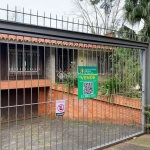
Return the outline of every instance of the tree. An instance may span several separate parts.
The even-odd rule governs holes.
[[[106,34],[108,30],[108,28],[112,30],[113,28],[113,30],[117,28],[122,19],[121,14],[122,9],[123,9],[121,5],[121,0],[81,0],[72,0],[73,5],[74,3],[75,8],[72,14],[78,17],[83,19],[85,24],[89,26],[89,29],[91,33],[95,33],[96,34],[100,32],[102,33],[100,34]],[[100,29],[100,28],[104,28],[105,29]]]
[[[143,23],[143,29],[139,32],[141,33],[145,36],[149,37],[147,38],[149,39],[145,38],[142,40],[146,41],[144,40],[149,40],[150,36],[150,16],[149,18],[150,14],[150,0],[126,0],[126,2],[124,8],[124,14],[125,18],[128,22],[129,23],[132,25],[134,25],[138,23]]]

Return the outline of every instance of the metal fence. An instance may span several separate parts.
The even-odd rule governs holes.
[[[19,24],[12,21],[8,22],[0,19],[0,81],[0,115],[1,119],[0,130],[0,149],[4,150],[7,149],[47,149],[58,150],[62,149],[66,150],[73,149],[83,150],[90,149],[97,149],[110,144],[144,133],[144,125],[145,121],[143,112],[146,101],[145,93],[146,53],[148,47],[147,43],[136,42],[109,37],[70,31],[36,26],[32,25],[27,25],[24,22]],[[78,98],[78,66],[98,66],[98,96],[95,98],[80,100]],[[56,103],[60,100],[65,100],[65,112],[63,116],[56,116]],[[90,84],[83,87],[85,94],[91,94],[94,89]],[[30,23],[32,24],[32,16],[30,13]],[[83,29],[85,29],[84,24],[81,24]],[[7,15],[10,10],[7,9]]]
[[[43,15],[41,14],[37,11],[36,13],[31,11],[31,8],[29,12],[24,9],[17,9],[17,7],[14,8],[14,10],[9,9],[9,7],[7,4],[7,8],[0,8],[0,19],[3,20],[11,21],[15,22],[28,24],[42,26],[54,28],[80,32],[86,33],[90,33],[99,35],[103,35],[108,36],[115,37],[123,39],[127,39],[137,41],[142,41],[144,42],[149,41],[148,35],[143,35],[140,33],[133,30],[128,31],[123,27],[117,30],[109,28],[104,28],[97,26],[92,23],[92,25],[87,24],[86,22],[80,19],[76,19],[62,16],[63,17],[59,17],[56,15],[55,17],[51,15],[53,14],[46,14],[44,11]]]

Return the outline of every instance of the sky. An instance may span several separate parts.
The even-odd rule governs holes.
[[[26,13],[30,13],[30,9],[32,10],[32,14],[37,14],[37,9],[38,11],[38,15],[39,15],[43,16],[45,11],[45,15],[49,17],[51,12],[51,17],[54,18],[56,18],[56,14],[57,14],[57,18],[60,19],[61,19],[63,15],[65,19],[65,17],[69,16],[72,21],[73,15],[72,17],[71,12],[74,8],[73,3],[72,5],[71,0],[1,0],[1,3],[0,8],[2,8],[6,9],[8,4],[10,10],[15,10],[15,5],[17,8],[17,10],[22,11],[24,6],[24,9]],[[137,30],[140,30],[142,26],[141,25],[137,25],[133,27],[127,24],[130,28],[133,28]],[[3,19],[3,17],[6,18],[6,12],[5,14],[3,13],[5,12],[0,10],[0,18]],[[29,16],[26,16],[25,19],[26,21],[30,21]],[[55,22],[52,22],[52,27],[56,27]],[[37,22],[35,18],[33,16],[32,20],[33,22]],[[42,22],[41,25],[43,24],[43,20],[40,21],[40,17],[38,22]],[[13,14],[9,14],[10,16]],[[48,26],[49,26],[48,22],[47,25]],[[60,26],[62,25],[60,24],[59,24]]]
[[[30,12],[30,8],[32,11],[32,13],[36,13],[38,9],[39,14],[41,14],[41,15],[45,12],[47,15],[51,13],[52,15],[56,15],[57,13],[58,17],[59,17],[66,14],[70,14],[68,13],[71,12],[72,8],[73,8],[71,4],[70,0],[1,0],[1,3],[0,8],[7,8],[7,4],[9,5],[9,9],[13,9],[14,10],[16,5],[19,10],[21,10],[24,6],[25,12]]]

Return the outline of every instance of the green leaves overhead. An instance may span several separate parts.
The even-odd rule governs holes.
[[[141,33],[147,36],[147,34],[150,38],[150,0],[126,0],[126,3],[124,7],[125,15],[126,20],[132,25],[136,25],[134,24],[139,23],[142,21],[144,25],[142,31],[141,29]]]

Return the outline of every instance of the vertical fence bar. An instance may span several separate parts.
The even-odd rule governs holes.
[[[24,6],[23,8],[23,24],[24,22]]]
[[[32,13],[30,8],[30,24],[32,23],[31,20],[32,22],[31,18],[32,20]]]
[[[2,107],[1,103],[2,104],[1,88],[1,84],[2,78],[1,79],[2,74],[1,76],[2,72],[1,67],[1,61],[2,63],[1,58],[2,58],[1,55],[1,49],[2,51],[1,47],[1,43],[0,42],[0,118],[2,118],[2,110],[1,106]],[[2,124],[1,126],[2,122],[2,119],[0,121],[0,149],[2,149]]]
[[[50,79],[49,77],[50,81],[50,86],[49,91],[50,95],[50,99],[49,104],[50,102],[49,106],[50,104],[50,142],[49,140],[50,144],[50,149],[52,149],[51,144],[52,146],[52,127],[53,129],[52,122],[52,108],[53,104],[52,106],[53,101],[52,98],[53,88],[52,81],[53,83],[52,73],[52,69],[53,65],[54,64],[50,63]],[[51,44],[49,44],[49,49],[50,57],[49,58],[51,63],[53,61],[51,60],[53,56],[53,50],[52,52],[53,49]],[[55,66],[56,68],[56,63]],[[54,55],[55,57],[55,54]],[[48,65],[47,66],[48,68]],[[55,71],[56,73],[56,70]]]
[[[66,68],[64,61],[65,63],[64,54],[64,49],[62,45],[62,59],[61,57],[62,61],[62,71],[64,74],[65,70],[65,66]],[[61,141],[62,139],[61,149],[63,150],[63,115],[61,118],[61,126],[62,132],[61,130],[62,133],[61,135],[62,137]],[[62,95],[62,99],[64,99],[64,88],[63,83],[64,85],[64,81],[62,78],[62,90],[63,88]]]
[[[24,150],[26,147],[26,140],[25,137],[26,139],[25,132],[25,128],[26,114],[26,105],[25,96],[26,98],[25,93],[25,50],[24,39],[24,35],[23,37],[23,56],[22,54],[23,58],[23,79],[24,83],[23,94],[23,107],[24,121]]]
[[[44,17],[43,26],[45,26],[45,11],[44,13]]]
[[[70,114],[69,116],[69,111],[68,112],[67,120],[68,118],[67,125],[68,123],[67,128],[67,132],[68,130],[67,135],[67,139],[66,137],[67,141],[67,147],[65,148],[69,149],[69,128],[70,130],[69,126],[70,128],[69,124],[69,120]],[[70,72],[70,50],[71,49],[67,48],[67,59],[68,61],[67,62],[68,72]],[[67,90],[68,92],[67,96],[68,98],[67,99],[68,103],[67,108],[69,109],[70,105],[70,101],[69,92],[68,84],[67,86]],[[68,74],[67,73],[67,75],[68,75]]]
[[[51,26],[51,12],[50,14],[50,28]]]
[[[148,48],[142,51],[142,57],[141,55],[142,59],[142,131],[145,132],[145,126],[144,126],[147,122],[146,117],[144,113],[145,111],[145,107],[143,107],[147,105],[150,104],[150,98],[149,100],[150,94],[150,82],[149,78],[150,72],[150,64],[149,66],[150,62],[150,43],[148,47]]]
[[[57,14],[56,17],[55,21],[56,19],[56,30],[57,28]]]
[[[31,92],[30,99],[31,97],[30,110],[31,108],[30,112],[30,116],[31,120],[30,118],[31,131],[30,129],[31,135],[30,134],[31,138],[30,136],[31,139],[31,150],[32,150],[32,141],[33,141],[32,137],[33,139],[32,134],[33,130],[32,129],[33,118],[31,117],[33,117],[32,110],[33,112],[32,106],[33,108],[33,98],[32,91],[33,93],[32,86],[32,81],[33,77],[32,70],[32,57],[33,53],[32,46],[32,36],[30,39],[30,51],[29,55],[30,59],[29,58],[30,62],[29,61],[30,64],[28,70],[29,70],[30,78],[31,89],[30,90]],[[26,60],[26,66],[28,62]]]
[[[63,20],[64,20],[62,15],[62,30],[63,28]]]
[[[9,5],[7,3],[7,22],[9,19]]]
[[[15,22],[17,22],[17,7],[15,5]]]
[[[15,104],[16,108],[16,126],[15,124],[16,128],[16,149],[18,149],[18,88],[17,84],[18,74],[18,56],[17,45],[17,41],[15,41],[15,52],[16,58],[15,56],[16,60],[16,73],[15,71],[16,75],[15,74],[16,80],[15,78],[16,82],[16,106]]]
[[[89,103],[87,99],[86,102],[87,100],[87,124],[86,123],[87,129],[87,146],[86,144],[88,150],[89,145],[88,140],[89,142],[89,129],[88,131],[89,127],[88,129],[89,123],[88,123],[90,120],[88,119],[89,115],[88,114],[89,110],[88,112],[89,107]],[[86,61],[87,59],[86,65],[90,65],[87,63],[89,60],[89,49],[87,47],[85,51],[86,53]]]
[[[39,150],[40,137],[39,137],[39,120],[40,122],[39,118],[41,114],[40,113],[40,108],[41,104],[40,99],[40,89],[39,85],[40,73],[41,69],[40,71],[40,53],[39,44],[38,41],[36,47],[37,45],[37,69],[38,73],[37,71],[38,75],[38,119],[37,117],[38,127],[37,129],[38,131],[37,130],[38,134],[37,136],[38,136],[37,140],[38,139],[37,143],[39,144],[37,144],[38,146],[37,145],[38,150]]]
[[[68,31],[68,27],[69,17],[67,17],[67,29]]]
[[[45,148],[45,144],[46,146],[45,139],[46,139],[45,136],[46,138],[45,133],[45,124],[46,126],[45,121],[47,124],[46,119],[46,111],[47,101],[46,96],[47,98],[46,87],[46,79],[45,81],[46,77],[46,63],[45,59],[46,55],[45,52],[46,54],[45,50],[46,52],[45,47],[45,38],[44,41],[44,53],[43,57],[44,63],[43,75],[44,79],[44,150]],[[44,12],[44,16],[45,18],[45,14]],[[45,19],[44,20],[45,22]],[[45,105],[46,105],[46,106],[45,107]]]
[[[38,10],[37,12],[37,26],[38,24]]]
[[[8,62],[7,67],[8,65],[8,132],[9,132],[8,134],[9,138],[8,136],[9,149],[10,147],[10,86],[9,77],[10,73],[9,75],[10,62],[9,59],[10,61],[9,56],[10,51],[9,48],[9,40],[7,40],[7,52]]]
[[[58,116],[56,116],[56,133],[55,134],[56,135],[56,141],[55,142],[56,142],[56,150],[57,150],[57,142],[59,141],[57,140],[58,136],[57,133],[58,133]],[[59,55],[58,55],[58,48],[56,44],[56,58],[58,58],[57,62],[61,60],[59,59]],[[56,100],[58,100],[58,85],[57,85],[57,92],[56,93],[57,93]],[[59,71],[59,68],[60,66],[58,66],[58,71]],[[57,43],[56,43],[57,44]]]

